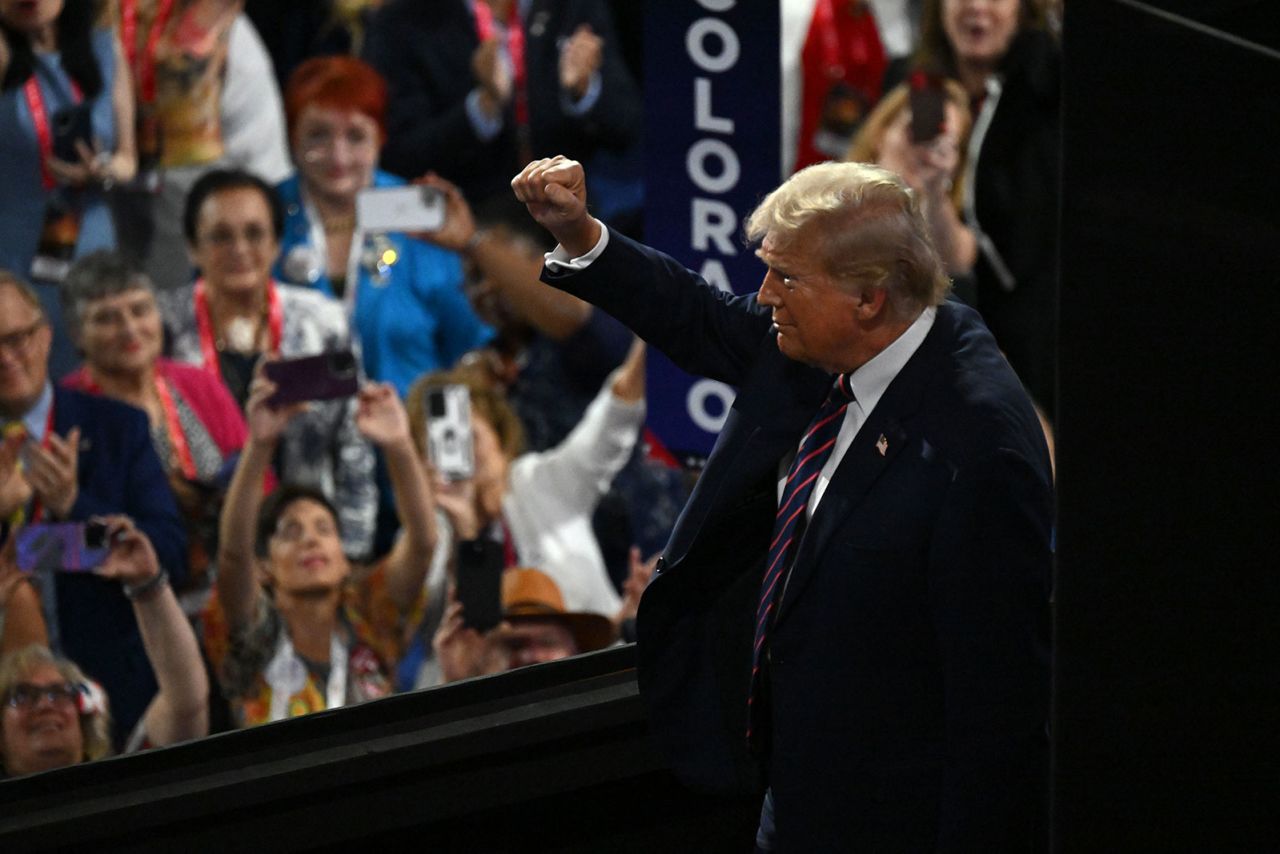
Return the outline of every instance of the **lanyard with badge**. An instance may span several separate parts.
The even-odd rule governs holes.
[[[74,80],[70,80],[71,109],[61,111],[51,116],[37,78],[39,73],[33,72],[24,85],[23,92],[32,120],[37,142],[42,187],[47,198],[37,250],[30,269],[31,276],[36,281],[55,284],[62,282],[71,266],[80,232],[81,194],[72,188],[58,185],[48,163],[58,146],[55,137],[55,126],[59,138],[86,135],[86,128],[69,127],[64,134],[63,124],[88,123],[88,112],[84,110],[82,91]]]
[[[218,353],[220,348],[213,326],[205,280],[201,278],[196,281],[194,292],[194,308],[201,351],[203,369],[224,380]],[[274,281],[269,279],[266,289],[266,315],[269,352],[279,353],[283,335],[283,312],[279,294]],[[248,341],[239,340],[232,342],[235,349],[246,350],[254,346],[252,331],[248,336]]]

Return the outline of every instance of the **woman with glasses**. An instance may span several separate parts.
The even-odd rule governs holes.
[[[370,384],[359,392],[358,429],[385,454],[404,532],[390,553],[371,569],[355,568],[342,551],[340,514],[322,492],[303,487],[284,485],[263,501],[263,479],[289,422],[305,405],[273,406],[270,401],[278,387],[259,371],[253,382],[248,407],[250,435],[232,481],[221,521],[217,604],[223,617],[206,621],[206,643],[239,726],[250,726],[382,697],[391,692],[391,677],[407,627],[420,620],[424,577],[437,541],[430,485],[411,436],[408,415],[390,384]]]
[[[208,728],[207,703],[209,687],[194,634],[170,587],[148,538],[125,516],[101,517],[111,547],[105,562],[95,570],[98,575],[120,581],[126,597],[130,598],[150,664],[155,673],[159,690],[124,747],[125,752],[184,741],[206,735]],[[52,654],[45,646],[32,645],[0,658],[0,777],[28,774],[101,758],[111,751],[109,703],[104,693],[75,663]]]
[[[213,170],[197,181],[187,199],[183,225],[189,252],[202,274],[195,284],[158,295],[174,359],[196,365],[221,380],[241,407],[245,407],[255,364],[266,354],[292,358],[344,350],[352,346],[342,305],[316,291],[276,283],[271,268],[280,250],[284,211],[273,189],[257,176],[238,170]],[[350,555],[364,557],[372,543],[377,500],[372,449],[355,428],[353,399],[317,402],[291,422],[281,444],[276,471],[282,481],[310,486],[330,496],[341,513],[345,547]]]
[[[155,290],[149,277],[126,262],[119,254],[103,250],[90,254],[73,265],[60,294],[71,335],[84,357],[84,366],[61,382],[66,387],[112,397],[141,409],[148,414],[152,440],[187,523],[190,550],[188,588],[194,597],[186,605],[188,612],[198,613],[208,580],[220,497],[247,432],[241,411],[223,384],[209,372],[162,357],[163,331]]]
[[[405,182],[376,168],[379,150],[385,139],[386,83],[370,66],[354,58],[334,56],[310,59],[294,70],[284,93],[296,174],[279,186],[286,214],[282,254],[275,270],[284,280],[314,288],[345,302],[361,345],[365,370],[374,379],[393,383],[402,396],[418,374],[451,367],[463,353],[486,343],[493,332],[476,317],[462,290],[463,272],[459,255],[396,232],[365,232],[356,227],[356,197],[363,189],[401,186]]]

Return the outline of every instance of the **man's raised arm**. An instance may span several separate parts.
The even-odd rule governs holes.
[[[512,187],[517,199],[525,204],[532,217],[552,234],[572,259],[589,253],[600,240],[603,224],[587,212],[585,173],[580,163],[558,155],[552,158],[531,161],[512,181]]]

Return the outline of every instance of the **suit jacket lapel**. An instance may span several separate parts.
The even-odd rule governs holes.
[[[872,487],[911,440],[911,435],[904,425],[918,407],[926,388],[936,373],[940,356],[945,350],[941,309],[938,317],[925,340],[890,384],[870,415],[861,427],[835,472],[801,540],[779,604],[774,626],[782,622],[812,577],[833,535],[866,498]]]
[[[767,476],[770,483],[776,483],[778,461],[795,447],[830,385],[830,377],[821,371],[791,361],[779,355],[771,339],[767,344],[775,349],[772,355],[761,359],[733,405],[730,415],[707,463],[707,467],[676,524],[664,555],[667,566],[675,564],[687,553],[709,517],[733,510],[724,502],[739,500]]]

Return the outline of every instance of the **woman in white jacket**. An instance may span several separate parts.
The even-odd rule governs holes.
[[[437,481],[437,502],[448,521],[455,544],[487,538],[503,544],[506,566],[534,566],[552,577],[561,590],[566,610],[592,612],[614,618],[623,602],[610,579],[591,526],[592,513],[614,477],[631,456],[645,419],[644,346],[637,340],[622,366],[609,376],[579,424],[560,445],[543,452],[521,453],[523,440],[520,423],[503,396],[480,372],[466,367],[424,375],[410,388],[407,403],[418,448],[426,455],[425,400],[429,389],[452,384],[466,385],[470,392],[476,475],[468,481]],[[436,577],[431,598],[439,602],[445,579]]]

